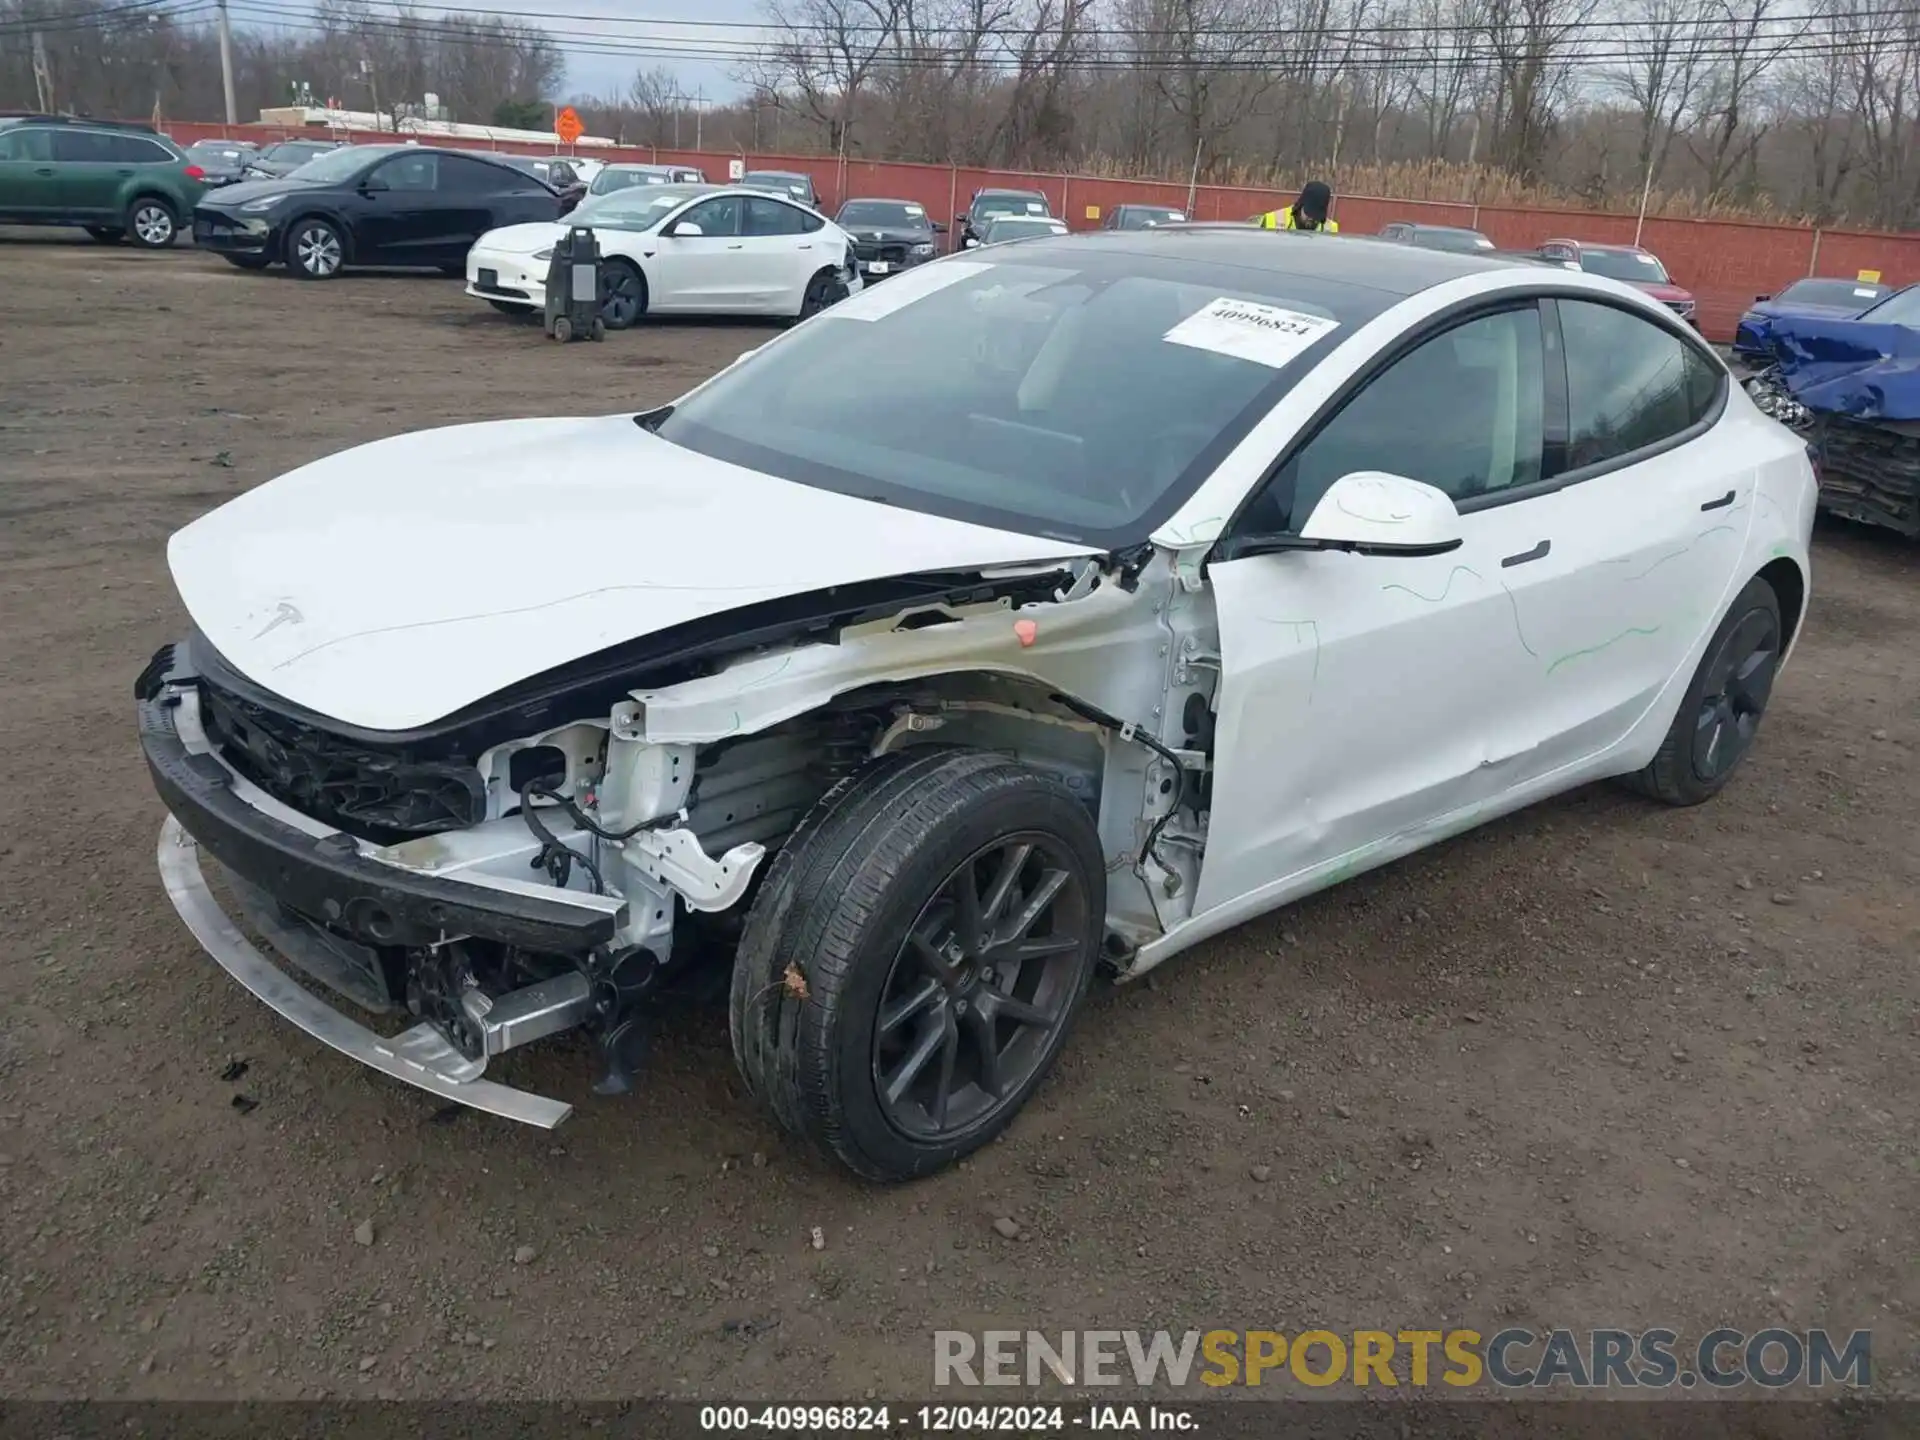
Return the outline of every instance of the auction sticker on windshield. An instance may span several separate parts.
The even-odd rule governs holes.
[[[904,272],[886,285],[865,289],[820,313],[825,316],[869,322],[885,318],[909,304],[957,283],[995,268],[993,263],[947,259]]]
[[[1250,301],[1221,296],[1165,333],[1163,341],[1207,350],[1275,368],[1283,367],[1338,326],[1337,320]]]

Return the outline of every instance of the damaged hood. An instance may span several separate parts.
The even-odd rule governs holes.
[[[169,569],[192,620],[227,661],[255,683],[321,715],[371,730],[402,730],[431,723],[517,682],[621,643],[723,611],[842,585],[936,570],[968,570],[1064,559],[1095,552],[1069,543],[982,527],[806,487],[683,450],[618,417],[513,420],[429,430],[377,441],[304,466],[235,499],[174,534],[168,546]]]
[[[1782,382],[1794,399],[1811,411],[1838,414],[1869,421],[1920,421],[1920,328],[1860,320],[1798,314],[1774,317],[1758,328],[1757,340],[1778,363]]]

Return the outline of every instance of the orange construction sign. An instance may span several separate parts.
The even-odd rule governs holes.
[[[557,136],[561,142],[571,145],[577,141],[584,132],[584,125],[577,113],[571,106],[560,108],[556,115],[554,127]]]

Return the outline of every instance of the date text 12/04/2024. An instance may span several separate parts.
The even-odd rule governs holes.
[[[1191,1412],[1178,1407],[1122,1404],[1054,1405],[935,1405],[896,1407],[881,1405],[815,1406],[707,1406],[700,1411],[700,1430],[720,1434],[787,1433],[884,1433],[898,1435],[977,1434],[1002,1433],[1024,1435],[1071,1430],[1193,1432],[1200,1427]]]

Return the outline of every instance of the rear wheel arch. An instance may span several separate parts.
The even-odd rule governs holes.
[[[1799,565],[1792,559],[1782,556],[1771,561],[1758,572],[1757,578],[1765,580],[1772,589],[1780,606],[1783,635],[1783,650],[1792,646],[1797,635],[1804,612],[1807,594],[1807,578]]]

